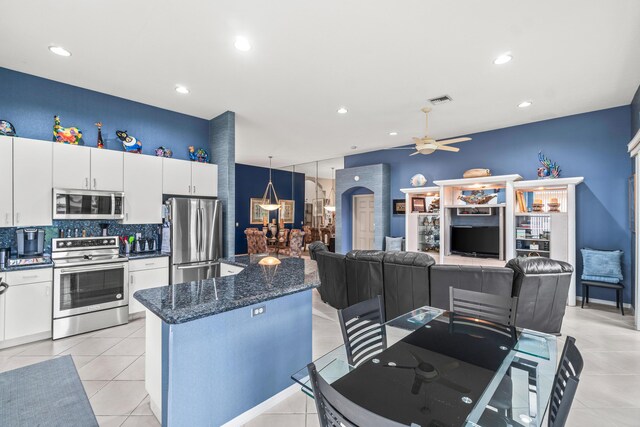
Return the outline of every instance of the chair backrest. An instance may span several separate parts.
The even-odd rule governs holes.
[[[575,338],[568,336],[567,337],[558,368],[554,381],[554,384],[550,401],[548,423],[548,427],[564,427],[578,386],[580,374],[584,365],[582,357],[579,351],[575,345]]]
[[[450,287],[450,311],[459,315],[477,318],[505,325],[515,325],[517,304],[517,297],[510,297],[485,293],[477,292]]]
[[[256,230],[247,230],[245,232],[247,237],[248,253],[251,254],[260,254],[268,252],[267,247],[266,237],[262,231]]]
[[[382,298],[380,295],[369,300],[363,301],[359,303],[338,311],[338,314],[347,355],[348,361],[351,366],[357,366],[383,351],[387,346],[386,331],[384,327],[384,316]]]
[[[406,425],[387,419],[368,410],[354,403],[341,394],[321,377],[317,372],[315,365],[312,363],[307,366],[310,380],[313,390],[314,398],[321,427],[407,427]],[[413,423],[410,427],[419,427]]]
[[[291,256],[300,257],[302,253],[303,239],[303,234],[301,230],[297,229],[292,229],[290,233],[289,244],[290,253],[288,254]]]

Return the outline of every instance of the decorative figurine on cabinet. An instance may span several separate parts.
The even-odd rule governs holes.
[[[101,132],[102,126],[102,122],[99,122],[95,123],[95,125],[98,129],[97,144],[97,148],[102,149],[104,148],[104,143]]]
[[[427,182],[427,179],[421,174],[416,174],[410,178],[410,185],[413,187],[420,187],[424,186]]]
[[[61,126],[59,116],[55,115],[54,120],[53,135],[57,143],[62,143],[78,145],[82,137],[82,131],[76,127],[70,127],[66,128]]]
[[[16,134],[15,127],[8,121],[4,120],[0,120],[0,135],[9,136],[16,136]]]
[[[142,142],[134,137],[128,134],[126,130],[124,131],[116,131],[117,138],[122,141],[123,147],[126,152],[134,153],[138,153],[138,154],[142,153]]]
[[[172,150],[163,146],[161,146],[157,148],[156,147],[155,154],[158,157],[162,157],[171,158],[172,156]]]
[[[208,163],[208,155],[207,151],[202,148],[200,148],[196,151],[193,146],[189,146],[188,148],[189,152],[189,156],[192,161],[195,161],[203,163]]]
[[[559,178],[561,170],[559,166],[556,162],[551,162],[547,157],[542,154],[542,152],[538,152],[538,159],[543,166],[537,169],[537,174],[539,179]]]

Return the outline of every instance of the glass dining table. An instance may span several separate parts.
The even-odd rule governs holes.
[[[429,426],[516,426],[541,426],[552,389],[557,361],[557,336],[498,324],[475,318],[465,317],[432,307],[425,306],[382,324],[387,340],[387,348],[358,366],[350,366],[344,344],[338,347],[314,361],[318,373],[341,394],[358,405],[384,417],[406,425]],[[302,391],[313,398],[307,367],[302,368],[290,377],[302,386]]]

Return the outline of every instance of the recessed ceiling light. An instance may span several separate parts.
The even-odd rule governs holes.
[[[518,105],[519,108],[526,108],[532,105],[532,101],[526,100],[528,101],[524,101],[519,104]]]
[[[340,107],[337,111],[338,114],[346,114],[348,111],[346,107]]]
[[[69,57],[71,56],[71,52],[60,46],[49,46],[48,49],[53,53],[57,55],[65,57]]]
[[[252,48],[248,40],[244,37],[238,36],[234,44],[235,48],[241,51],[248,51]]]
[[[189,89],[183,86],[179,85],[178,84],[175,88],[175,91],[181,94],[188,94],[190,93]]]
[[[398,132],[394,131],[390,132],[389,131],[389,136],[397,136],[398,134]]]
[[[353,151],[354,150],[358,148],[356,145],[354,145],[350,147]]]
[[[497,57],[493,62],[496,65],[501,65],[505,64],[509,62],[513,59],[512,55],[508,53],[504,53]]]

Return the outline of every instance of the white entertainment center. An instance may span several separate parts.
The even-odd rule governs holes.
[[[484,233],[493,233],[494,247],[485,253],[463,250],[464,255],[472,257],[475,264],[497,265],[517,256],[541,256],[567,262],[576,267],[575,220],[575,186],[583,181],[582,177],[561,178],[537,180],[523,180],[518,174],[434,181],[435,186],[400,189],[405,194],[406,210],[405,233],[407,251],[428,252],[444,265],[452,255],[452,234],[469,229],[485,229]],[[569,294],[568,305],[575,305],[575,278],[574,274]],[[485,201],[479,204],[464,202],[475,197]],[[428,209],[436,204],[438,209]],[[437,232],[437,244],[433,244]]]

